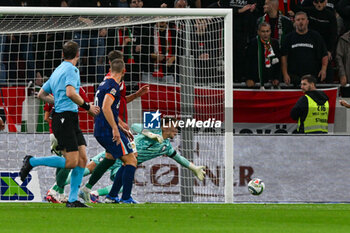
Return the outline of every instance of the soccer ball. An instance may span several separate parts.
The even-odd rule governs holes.
[[[248,188],[249,192],[253,195],[260,195],[263,191],[265,189],[265,185],[263,181],[261,179],[255,178],[251,180],[248,184]]]

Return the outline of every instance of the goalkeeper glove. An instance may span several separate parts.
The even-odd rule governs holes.
[[[50,134],[50,142],[51,152],[53,152],[57,155],[60,155],[61,154],[59,150],[57,150],[58,142],[54,135],[55,134]]]
[[[162,136],[158,134],[152,133],[151,132],[147,130],[143,130],[142,133],[143,135],[147,136],[147,137],[152,139],[160,143],[163,143],[164,141],[163,137]]]
[[[206,174],[204,170],[205,168],[205,166],[197,166],[192,163],[190,163],[189,168],[195,175],[200,181],[203,181],[205,174]]]

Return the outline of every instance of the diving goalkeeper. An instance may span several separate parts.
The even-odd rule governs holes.
[[[165,155],[173,159],[178,163],[191,170],[198,179],[202,181],[205,175],[204,166],[197,166],[192,163],[175,151],[171,144],[169,139],[173,139],[177,133],[177,127],[171,127],[167,128],[163,127],[157,130],[153,130],[143,129],[142,124],[134,124],[130,127],[138,134],[135,138],[135,142],[138,155],[137,159],[138,165],[154,158]],[[118,160],[108,169],[110,172],[110,179],[113,181],[117,179],[117,183],[119,187],[118,194],[122,186],[121,175],[123,169],[119,170],[122,166],[122,161]],[[102,152],[91,159],[84,172],[84,176],[92,174],[96,167],[105,157],[105,152]],[[92,202],[96,202],[100,196],[105,196],[111,191],[112,185],[91,192],[89,189],[88,191],[92,195],[83,195],[86,196],[90,196]],[[93,187],[97,182],[92,175],[87,184]],[[67,180],[66,184],[70,184],[70,175]],[[112,201],[119,201],[115,198],[112,198]],[[86,185],[83,189],[87,190]],[[117,195],[113,196],[117,198]]]

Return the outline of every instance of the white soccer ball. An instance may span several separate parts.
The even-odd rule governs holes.
[[[263,181],[261,179],[255,178],[251,180],[248,184],[248,188],[249,192],[253,195],[260,195],[263,191],[265,189],[265,185]]]

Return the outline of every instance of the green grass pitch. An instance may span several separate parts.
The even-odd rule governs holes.
[[[36,203],[0,203],[0,233],[11,232],[35,233],[42,232],[53,233],[88,232],[97,233],[106,232],[129,233],[136,232],[187,233],[238,232],[247,233],[251,232],[258,233],[298,233],[302,232],[309,233],[331,233],[350,232],[350,204],[344,204],[158,204],[154,203],[150,204],[127,205],[117,204],[90,204],[94,208],[74,209],[67,208],[62,204]]]

